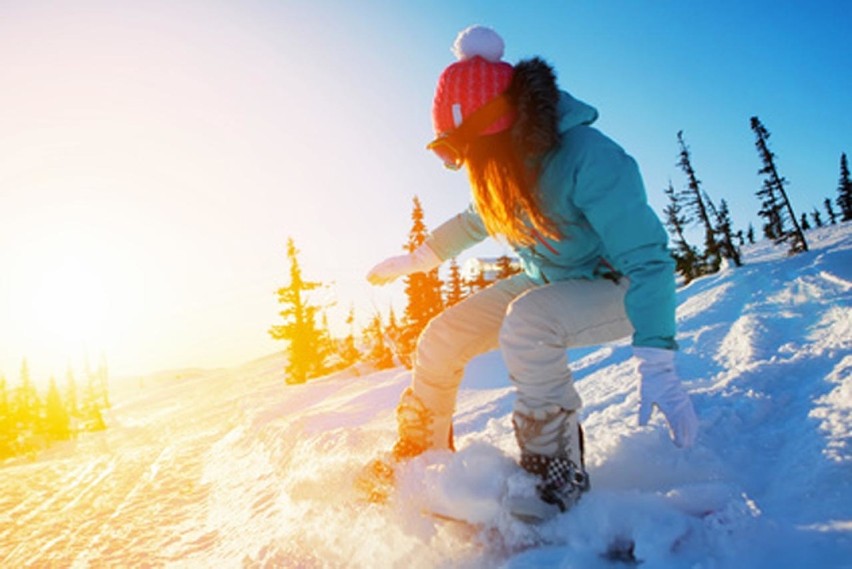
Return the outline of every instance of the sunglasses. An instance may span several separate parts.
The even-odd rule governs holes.
[[[499,119],[512,111],[512,107],[505,95],[500,95],[479,108],[454,130],[441,134],[434,140],[427,145],[427,149],[435,153],[442,161],[445,167],[451,170],[459,170],[464,165],[467,148],[471,140],[478,136],[487,128]]]

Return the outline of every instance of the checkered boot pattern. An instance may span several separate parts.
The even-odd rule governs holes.
[[[537,476],[540,480],[536,487],[537,500],[516,499],[510,508],[516,516],[533,521],[542,521],[573,507],[590,487],[589,477],[585,470],[583,460],[583,436],[576,412],[554,407],[543,410],[532,411],[519,404],[513,416],[513,422],[516,438],[521,450],[520,466],[526,471]]]

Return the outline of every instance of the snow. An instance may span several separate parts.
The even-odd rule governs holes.
[[[532,481],[515,467],[516,449],[511,424],[512,389],[498,352],[484,354],[468,365],[456,416],[457,453],[428,453],[402,468],[397,491],[386,506],[361,504],[351,484],[358,469],[395,441],[394,407],[411,374],[402,368],[366,374],[339,374],[297,386],[284,386],[282,356],[274,355],[233,369],[174,374],[115,388],[109,431],[52,450],[34,462],[11,462],[0,470],[0,567],[97,567],[108,566],[223,567],[619,567],[625,564],[600,555],[613,541],[633,539],[641,566],[707,568],[852,567],[852,223],[809,231],[812,252],[791,257],[767,242],[746,248],[746,266],[700,279],[679,291],[679,368],[702,421],[698,445],[686,451],[673,447],[659,413],[648,427],[637,427],[637,376],[626,342],[570,351],[572,370],[585,403],[583,419],[592,489],[573,510],[541,525],[526,525],[508,517],[499,503],[507,488],[530,492]],[[469,520],[463,524],[422,514],[426,509]]]

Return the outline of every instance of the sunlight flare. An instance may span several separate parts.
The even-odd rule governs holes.
[[[85,259],[70,257],[45,268],[34,284],[30,298],[32,314],[32,325],[44,342],[52,344],[63,351],[72,352],[82,347],[99,349],[103,341],[108,314],[108,300],[102,277]]]

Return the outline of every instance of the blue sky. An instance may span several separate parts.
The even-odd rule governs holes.
[[[600,109],[599,127],[624,145],[641,162],[650,196],[657,199],[670,177],[677,187],[684,182],[676,166],[676,131],[683,130],[693,153],[694,164],[711,197],[741,204],[744,212],[754,208],[753,193],[759,183],[756,171],[759,166],[748,121],[752,115],[758,115],[773,135],[772,147],[778,156],[778,167],[790,182],[791,197],[800,209],[815,205],[835,192],[840,153],[848,150],[852,122],[849,111],[852,50],[845,38],[852,15],[852,5],[845,2],[656,2],[535,2],[526,10],[513,9],[511,3],[466,3],[463,15],[437,9],[448,17],[434,25],[448,35],[468,21],[479,21],[495,26],[506,38],[509,61],[540,53],[556,66],[562,86]],[[738,215],[739,223],[748,223],[749,215]]]
[[[6,88],[0,92],[0,260],[5,277],[0,284],[0,372],[13,379],[24,356],[36,374],[64,376],[65,367],[104,353],[116,373],[140,373],[163,368],[230,365],[280,349],[265,332],[278,318],[273,290],[286,281],[285,242],[295,238],[307,276],[330,284],[323,297],[341,315],[353,304],[362,319],[401,300],[401,284],[376,290],[363,277],[375,261],[400,252],[409,228],[412,197],[420,196],[430,228],[468,204],[465,174],[447,172],[424,148],[431,135],[430,109],[436,78],[453,59],[449,49],[457,32],[474,22],[492,26],[505,38],[507,62],[540,55],[555,65],[561,86],[600,110],[599,128],[622,144],[640,163],[652,205],[661,212],[668,180],[682,188],[676,133],[683,129],[699,179],[713,201],[728,200],[739,229],[756,220],[759,163],[748,118],[757,114],[772,134],[771,145],[797,211],[808,211],[836,195],[840,155],[851,147],[852,48],[847,38],[852,6],[848,2],[680,1],[450,2],[337,1],[146,2],[83,0],[72,3],[0,1],[0,75]],[[502,253],[500,244],[476,247],[469,255]]]

